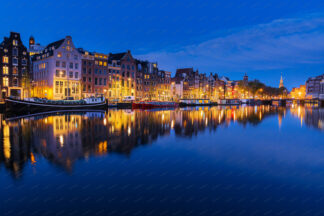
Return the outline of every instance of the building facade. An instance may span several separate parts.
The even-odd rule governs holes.
[[[86,51],[81,48],[80,48],[77,50],[81,53],[82,57],[81,61],[82,69],[81,87],[82,91],[82,97],[85,98],[93,96],[95,96],[94,87],[94,69],[95,61],[94,54],[90,52]]]
[[[109,54],[108,59],[108,100],[121,100],[127,96],[136,96],[136,61],[132,56],[130,51],[128,51],[123,53]]]
[[[34,84],[33,96],[57,100],[66,99],[81,99],[81,63],[82,55],[75,47],[70,36],[66,36],[65,38],[47,45],[41,53],[37,54],[32,57],[33,63],[33,78]]]
[[[30,60],[29,55],[27,49],[23,44],[20,37],[20,34],[15,32],[10,32],[10,37],[4,37],[3,41],[0,45],[0,77],[1,99],[10,96],[14,96],[20,98],[28,97],[29,90],[30,86],[30,75],[29,70]]]
[[[312,98],[319,98],[320,94],[321,86],[321,82],[324,78],[324,74],[319,76],[309,78],[306,82],[306,96]]]

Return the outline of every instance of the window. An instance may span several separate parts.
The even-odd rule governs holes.
[[[102,85],[102,78],[99,78],[99,85]]]
[[[88,73],[91,74],[91,68],[89,68]]]
[[[70,63],[69,66],[70,69],[73,69],[73,63]]]
[[[9,61],[8,57],[7,56],[3,56],[3,63],[8,63]]]
[[[12,73],[14,75],[18,75],[18,71],[17,67],[14,67]]]
[[[14,65],[18,65],[18,59],[17,58],[13,58],[12,61],[13,66]]]
[[[106,86],[107,81],[105,77],[104,80],[104,85]]]
[[[96,75],[98,73],[98,69],[96,67],[95,72]]]
[[[86,77],[83,77],[83,82],[86,82]]]
[[[9,85],[9,81],[8,77],[3,77],[3,86],[8,86]]]
[[[66,76],[66,72],[67,71],[63,70],[61,72],[62,77],[65,77]]]
[[[56,67],[60,67],[60,61],[56,61]]]
[[[78,69],[78,63],[75,63],[75,69]]]
[[[26,59],[22,59],[22,65],[27,65],[27,60]]]
[[[78,56],[76,55],[74,55],[74,59],[77,60],[78,60]]]
[[[78,72],[75,72],[75,78],[78,79]]]
[[[98,81],[96,77],[95,80],[95,85],[97,85]]]
[[[19,79],[15,78],[13,80],[13,86],[18,86],[18,80]]]
[[[128,71],[130,68],[130,66],[128,64],[127,67]]]
[[[18,45],[18,41],[17,40],[13,40],[13,45],[16,46]]]
[[[62,56],[62,52],[58,52],[57,55],[57,57],[61,58]]]
[[[9,70],[8,66],[3,66],[3,74],[9,74]]]
[[[83,72],[85,75],[87,71],[85,67],[83,68]]]
[[[56,75],[55,73],[56,77],[58,77],[60,76],[60,71],[58,70],[56,70]]]
[[[102,63],[105,65],[103,66],[107,66],[107,62]]]
[[[132,65],[132,70],[134,70],[134,65]]]
[[[17,48],[13,48],[12,51],[12,55],[14,56],[18,56],[18,49]]]
[[[73,78],[73,72],[69,72],[69,78]]]
[[[89,82],[91,82],[91,77],[88,78]]]
[[[102,74],[102,70],[100,68],[99,70],[99,74]]]
[[[66,67],[66,62],[64,60],[62,63],[62,67],[66,68],[64,67]]]

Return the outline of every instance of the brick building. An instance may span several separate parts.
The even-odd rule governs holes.
[[[78,49],[78,50],[82,55],[81,63],[82,67],[82,72],[81,77],[82,75],[81,81],[82,97],[86,98],[88,97],[95,96],[94,85],[94,73],[95,61],[94,54],[90,52],[86,51],[81,48]]]
[[[127,52],[112,54],[110,53],[108,57],[108,98],[110,99],[117,100],[115,99],[122,100],[126,96],[136,96],[136,61],[132,56],[129,50]]]
[[[4,39],[0,45],[0,79],[1,97],[2,99],[8,96],[13,96],[21,98],[28,97],[30,85],[30,77],[29,68],[30,62],[29,55],[26,48],[21,41],[20,34],[15,32],[10,32],[10,37],[4,37]]]

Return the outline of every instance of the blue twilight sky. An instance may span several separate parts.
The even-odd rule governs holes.
[[[156,1],[150,0],[124,1],[57,0],[53,1],[49,0],[12,0],[1,2],[0,22],[1,22],[0,36],[8,36],[10,31],[20,32],[26,45],[30,34],[34,36],[36,41],[44,45],[62,38],[67,35],[71,35],[77,47],[82,47],[91,51],[104,52],[119,52],[130,49],[135,57],[159,62],[159,68],[173,72],[179,67],[193,67],[204,73],[216,72],[220,75],[228,76],[232,79],[241,79],[245,72],[249,75],[250,79],[256,78],[270,85],[278,86],[281,72],[283,74],[284,82],[288,88],[304,83],[307,77],[324,74],[324,1],[320,0],[231,0],[188,0],[184,1],[170,0]]]

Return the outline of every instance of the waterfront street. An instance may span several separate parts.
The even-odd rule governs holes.
[[[7,120],[5,115],[1,114],[0,171],[0,211],[2,215],[192,215],[300,215],[322,215],[324,211],[324,181],[323,162],[324,148],[322,141],[324,136],[324,109],[310,106],[303,107],[295,105],[289,108],[269,106],[199,107],[164,110],[120,110],[114,109],[103,112],[88,112],[84,111],[47,114]]]

